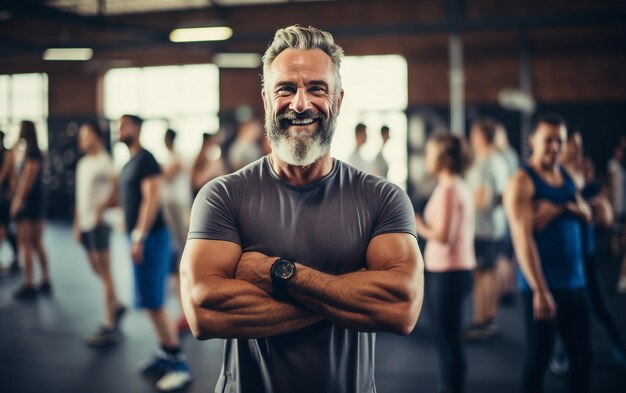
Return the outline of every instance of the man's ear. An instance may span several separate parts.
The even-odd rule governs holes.
[[[340,113],[342,103],[344,95],[344,90],[342,89],[340,89],[339,94],[337,101],[338,113]]]
[[[261,89],[261,94],[263,102],[265,112],[267,112],[268,108],[267,101],[266,93],[264,88]]]

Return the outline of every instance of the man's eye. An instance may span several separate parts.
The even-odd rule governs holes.
[[[322,86],[313,86],[309,88],[309,91],[313,93],[321,94],[326,93],[326,89]]]
[[[277,93],[282,95],[292,93],[296,90],[292,87],[286,86],[281,86],[283,87],[279,87],[276,91]]]

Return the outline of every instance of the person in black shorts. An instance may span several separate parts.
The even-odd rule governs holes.
[[[25,156],[19,172],[17,188],[10,207],[10,215],[16,220],[18,227],[18,246],[20,258],[23,262],[23,283],[15,293],[14,298],[22,300],[34,299],[38,291],[48,295],[52,293],[52,286],[50,280],[47,255],[42,240],[42,235],[44,227],[44,202],[42,177],[43,167],[43,155],[38,145],[36,131],[34,123],[30,121],[22,121],[20,126],[19,139],[25,143]],[[41,274],[40,286],[36,287],[33,281],[33,258],[34,254],[38,258]]]
[[[110,227],[102,221],[102,214],[105,209],[114,203],[116,196],[116,181],[114,173],[113,163],[103,144],[100,132],[95,124],[88,123],[82,125],[79,132],[78,141],[79,148],[86,154],[78,161],[76,169],[76,205],[73,230],[75,238],[84,246],[93,269],[101,281],[104,291],[105,309],[103,322],[96,332],[86,338],[86,344],[94,346],[98,346],[114,344],[120,340],[119,322],[126,309],[118,301],[110,266],[109,242],[110,232]]]

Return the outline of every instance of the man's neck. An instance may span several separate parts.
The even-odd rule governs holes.
[[[142,147],[139,142],[136,142],[129,145],[128,146],[129,151],[131,155],[132,156],[133,156],[139,152],[142,148]]]
[[[546,166],[542,163],[540,159],[535,159],[531,157],[529,163],[532,168],[539,174],[543,177],[546,178],[559,177],[560,175],[559,167],[560,163],[558,161],[553,165]]]
[[[327,175],[332,170],[333,164],[333,158],[330,157],[330,153],[325,155],[312,164],[304,167],[302,166],[291,165],[282,160],[274,153],[270,153],[269,158],[271,166],[274,171],[281,179],[294,186],[305,186],[311,184]]]

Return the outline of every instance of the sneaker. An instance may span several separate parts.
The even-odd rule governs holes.
[[[127,310],[126,306],[122,305],[123,304],[118,304],[114,312],[114,324],[116,328],[118,328],[122,319],[125,314]]]
[[[550,361],[549,368],[552,373],[557,376],[564,376],[568,373],[569,369],[569,360],[567,356],[564,352],[559,352],[554,355]]]
[[[145,360],[139,364],[139,368],[140,372],[146,375],[150,375],[161,376],[165,374],[172,366],[175,362],[174,358],[163,351],[159,348],[151,358]]]
[[[185,359],[184,355],[178,355],[174,362],[164,375],[157,381],[156,386],[159,391],[172,391],[181,389],[191,382],[193,378],[190,368]]]
[[[50,296],[51,294],[52,296],[52,286],[50,282],[48,281],[43,281],[40,285],[39,284],[38,291],[44,295]]]
[[[25,301],[32,300],[36,299],[37,295],[37,290],[32,286],[27,286],[23,285],[14,293],[13,297],[17,300],[23,300]]]
[[[470,342],[483,341],[487,339],[488,335],[485,324],[473,324],[468,328],[466,329],[465,334],[465,340]]]
[[[105,346],[112,345],[118,343],[121,339],[121,335],[119,331],[115,328],[111,328],[103,326],[100,326],[93,334],[85,338],[85,343],[90,346]]]
[[[496,335],[499,329],[499,325],[492,319],[484,324],[483,327],[484,333],[486,337],[484,338],[490,337]]]

